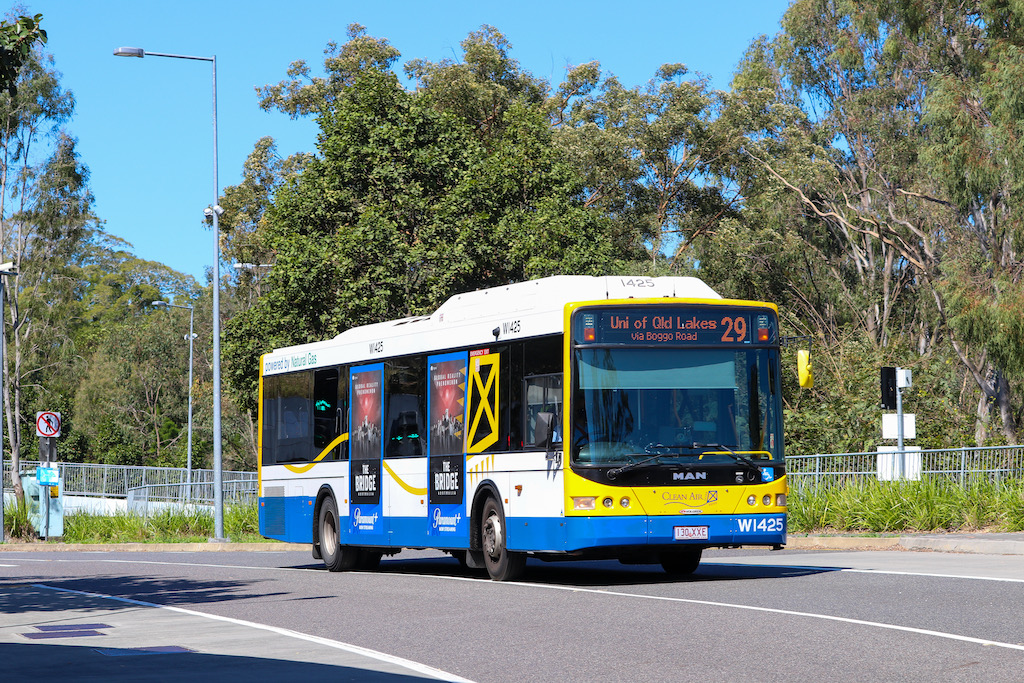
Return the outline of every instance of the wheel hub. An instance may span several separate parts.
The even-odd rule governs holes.
[[[497,515],[492,515],[485,521],[483,532],[483,550],[493,559],[498,559],[500,555],[500,550],[503,546],[501,521]]]

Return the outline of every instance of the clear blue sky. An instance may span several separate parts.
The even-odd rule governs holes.
[[[386,38],[402,53],[399,63],[416,58],[437,61],[462,55],[458,44],[472,31],[487,23],[502,31],[512,44],[511,54],[528,72],[559,84],[567,66],[597,60],[629,87],[647,82],[662,63],[680,62],[709,76],[716,87],[726,88],[746,47],[757,35],[776,33],[789,0],[677,0],[618,2],[538,2],[533,0],[505,3],[452,1],[242,0],[23,0],[28,14],[42,13],[56,69],[63,74],[62,85],[76,95],[76,113],[65,129],[78,140],[81,159],[90,169],[96,210],[107,232],[129,241],[140,258],[158,261],[205,282],[204,272],[213,262],[212,234],[202,223],[203,211],[213,200],[211,63],[151,57],[135,59],[113,57],[114,48],[133,45],[149,51],[217,58],[220,189],[239,183],[242,164],[259,137],[273,135],[282,154],[315,150],[316,124],[259,109],[254,88],[284,79],[290,62],[304,58],[316,74],[322,73],[323,50],[329,41],[345,42],[347,25],[354,22],[366,26],[371,36]]]

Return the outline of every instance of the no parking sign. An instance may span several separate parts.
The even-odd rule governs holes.
[[[56,412],[44,411],[36,413],[36,418],[37,436],[44,437],[59,437],[61,429],[61,414]]]

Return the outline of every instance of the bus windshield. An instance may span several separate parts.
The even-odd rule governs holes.
[[[653,348],[577,347],[574,353],[575,373],[572,452],[573,462],[583,465],[621,465],[645,460],[656,464],[700,461],[704,464],[735,463],[737,459],[779,461],[782,457],[781,402],[776,348]]]

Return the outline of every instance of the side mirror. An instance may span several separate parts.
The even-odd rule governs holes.
[[[553,432],[555,417],[554,413],[548,412],[542,412],[537,414],[534,432],[534,441],[537,446],[542,447],[546,450],[550,450],[552,444]]]
[[[802,388],[812,388],[814,384],[813,371],[809,350],[798,350],[797,357],[799,384]]]

